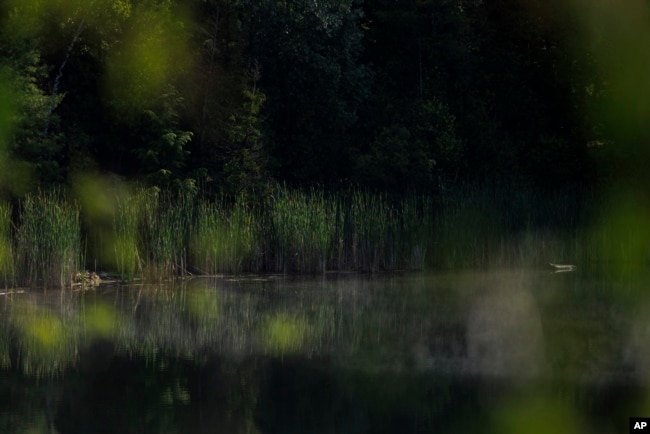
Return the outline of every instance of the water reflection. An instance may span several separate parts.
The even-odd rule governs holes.
[[[623,355],[623,362],[638,374],[638,379],[650,387],[650,315],[650,305],[646,305],[641,307],[634,317]]]
[[[544,337],[541,316],[532,292],[531,276],[519,276],[509,273],[483,277],[480,281],[483,291],[472,301],[467,325],[468,341],[468,356],[467,365],[469,371],[479,375],[513,378],[531,379],[546,373],[546,362]]]
[[[334,275],[306,279],[276,276],[188,280],[174,285],[101,286],[95,291],[32,292],[2,296],[0,302],[0,432],[240,432],[432,432],[443,427],[445,432],[619,432],[631,414],[648,415],[648,322],[645,310],[616,295],[619,281],[588,277],[584,274],[513,270],[451,274],[374,276]],[[533,420],[537,428],[524,429]]]

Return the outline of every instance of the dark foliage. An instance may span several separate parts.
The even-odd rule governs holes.
[[[606,101],[607,81],[593,71],[594,57],[576,29],[583,27],[579,16],[557,2],[503,0],[423,1],[344,0],[263,2],[244,0],[175,1],[127,0],[120,2],[54,2],[49,6],[12,2],[2,10],[3,31],[0,47],[4,79],[14,91],[13,122],[8,149],[16,165],[22,168],[32,185],[59,183],[78,172],[106,171],[158,185],[192,185],[232,195],[268,193],[269,180],[277,180],[300,186],[348,183],[383,191],[437,191],[462,182],[508,181],[546,188],[594,182],[595,176],[613,173],[605,152],[594,166],[590,152],[617,138],[588,115],[591,100]],[[630,160],[620,155],[611,162],[629,166]]]

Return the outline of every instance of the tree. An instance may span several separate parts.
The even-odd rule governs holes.
[[[5,78],[8,82],[13,94],[12,116],[12,129],[8,139],[8,152],[14,158],[13,183],[40,183],[60,181],[62,177],[60,153],[63,146],[60,134],[55,131],[58,118],[52,114],[52,108],[57,106],[61,101],[61,95],[49,95],[45,90],[48,68],[43,64],[38,50],[34,43],[17,35],[9,34],[5,31],[0,34],[0,54]]]
[[[184,88],[190,102],[186,106],[186,118],[196,133],[190,147],[191,153],[190,164],[193,170],[204,174],[205,185],[213,190],[237,196],[262,190],[268,178],[261,113],[266,97],[259,85],[261,74],[260,66],[247,56],[248,46],[242,27],[239,2],[224,0],[212,0],[203,3],[197,12],[198,20],[193,35],[194,63],[191,75],[194,81]]]
[[[262,194],[268,190],[268,177],[266,165],[266,160],[262,146],[262,137],[260,112],[265,101],[265,95],[258,90],[256,84],[259,79],[259,69],[254,67],[250,72],[250,77],[252,82],[251,89],[244,91],[245,101],[242,108],[231,116],[230,136],[231,144],[228,161],[224,167],[224,189],[233,196],[249,195],[253,193]]]
[[[349,172],[352,162],[346,151],[350,140],[349,130],[357,120],[359,106],[368,96],[371,70],[360,61],[362,32],[360,27],[361,13],[351,0],[328,0],[319,2],[301,0],[297,1],[269,2],[246,1],[242,4],[244,30],[249,37],[250,57],[260,64],[261,74],[260,86],[268,98],[263,115],[265,119],[269,151],[275,172],[282,178],[299,183],[335,181]]]
[[[407,190],[431,191],[457,180],[463,163],[463,152],[464,144],[455,131],[455,118],[450,114],[447,105],[435,99],[423,101],[415,114],[404,124],[394,124],[383,128],[371,145],[369,151],[359,157],[356,170],[357,182],[385,191],[393,191],[398,193]]]
[[[583,95],[579,90],[585,88],[582,58],[575,51],[575,23],[560,2],[501,0],[488,2],[475,0],[437,2],[433,1],[377,0],[363,4],[369,28],[365,44],[366,58],[374,66],[377,77],[370,102],[361,121],[365,138],[380,134],[386,125],[395,124],[406,126],[421,123],[419,107],[425,100],[441,101],[455,121],[457,137],[463,142],[463,163],[459,179],[476,182],[496,178],[530,182],[539,185],[548,184],[551,179],[558,183],[573,182],[584,178],[587,164]],[[361,156],[368,153],[372,139],[361,145]]]

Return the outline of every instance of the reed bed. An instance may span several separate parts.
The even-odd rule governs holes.
[[[258,214],[244,201],[238,201],[229,206],[225,200],[214,202],[203,202],[199,204],[191,245],[192,251],[190,256],[193,262],[192,267],[200,272],[208,274],[227,273],[237,273],[247,271],[258,271],[258,267],[260,252],[260,237],[258,233],[259,219]]]
[[[355,191],[352,196],[349,210],[353,233],[352,237],[353,267],[374,272],[382,268],[389,268],[393,263],[392,258],[386,259],[391,252],[395,252],[394,239],[394,234],[396,222],[396,212],[383,194],[376,195]]]
[[[8,204],[0,203],[0,284],[7,288],[15,285],[15,252],[12,243],[12,233],[11,208]]]
[[[413,196],[402,201],[399,207],[400,217],[400,230],[398,234],[397,245],[398,251],[401,251],[405,259],[407,268],[417,270],[422,270],[426,267],[429,254],[436,251],[438,242],[433,231],[435,224],[434,220],[435,212],[434,202],[431,197],[421,196],[420,197]]]
[[[135,195],[121,195],[116,197],[115,203],[116,203],[113,221],[113,233],[107,242],[113,245],[114,257],[114,270],[125,278],[130,279],[143,270],[144,263],[138,243],[140,226],[139,223],[143,213],[143,208],[147,208],[148,202],[145,193]],[[100,266],[106,265],[100,263]]]
[[[585,241],[578,238],[577,228],[588,219],[577,204],[579,197],[572,192],[542,195],[530,190],[511,191],[500,188],[487,189],[463,189],[442,198],[435,212],[435,217],[432,225],[436,246],[433,263],[439,268],[505,267],[512,266],[543,266],[550,262],[576,261],[576,246]]]
[[[333,243],[336,232],[336,228],[334,224],[335,212],[335,206],[332,200],[325,197],[324,192],[313,190],[306,194],[284,188],[276,193],[270,204],[272,244],[271,248],[274,252],[275,263],[273,268],[280,272],[296,271],[305,273],[324,272],[327,266],[329,254],[329,248]]]
[[[650,202],[646,196],[624,195],[611,195],[608,206],[591,213],[593,217],[589,224],[579,228],[577,238],[581,241],[575,245],[576,256],[585,263],[597,265],[601,268],[609,266],[619,269],[637,270],[642,266],[650,265]]]
[[[19,284],[33,286],[69,286],[72,282],[75,274],[81,267],[83,253],[80,218],[80,211],[76,203],[65,198],[62,192],[55,191],[47,193],[43,192],[36,195],[27,196],[23,202],[20,212],[20,223],[17,233],[16,275]]]
[[[187,247],[190,241],[191,231],[194,224],[194,203],[191,195],[162,193],[156,189],[150,189],[139,192],[145,196],[140,232],[140,248],[144,253],[146,274],[150,278],[161,276],[165,277],[182,275],[187,267]]]
[[[575,193],[540,194],[523,189],[515,192],[497,188],[463,188],[434,197],[410,195],[400,198],[354,189],[332,194],[316,189],[301,191],[279,185],[272,195],[257,203],[243,197],[207,200],[196,195],[164,192],[142,188],[115,191],[107,210],[108,221],[101,243],[85,241],[94,233],[91,220],[81,232],[79,206],[60,192],[43,193],[27,196],[15,213],[7,204],[0,205],[0,280],[4,285],[69,286],[75,273],[85,268],[113,271],[128,280],[139,276],[148,280],[174,278],[189,272],[206,274],[259,272],[320,273],[331,270],[379,271],[522,266],[539,267],[551,262],[590,263],[650,262],[650,229],[646,222],[650,215],[646,209],[615,207],[622,212],[594,212],[596,205],[587,213],[581,210]]]

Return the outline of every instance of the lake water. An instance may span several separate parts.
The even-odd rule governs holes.
[[[102,286],[92,291],[35,290],[0,296],[0,433],[377,433],[626,433],[630,416],[650,416],[650,311],[648,279],[640,274],[578,271],[554,274],[546,270],[503,270],[426,274],[376,275],[336,274],[314,277],[266,276],[200,278],[169,284]]]

